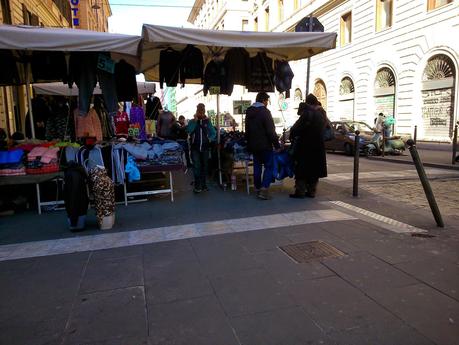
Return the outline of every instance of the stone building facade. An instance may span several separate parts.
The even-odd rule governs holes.
[[[307,84],[306,77],[306,61],[291,62],[295,75],[292,86],[296,100],[289,101],[287,116],[293,116],[297,99],[304,98],[306,86],[309,83],[309,92],[315,93],[327,109],[329,116],[332,120],[346,119],[364,121],[372,125],[375,117],[379,112],[395,117],[394,133],[410,136],[417,125],[419,140],[451,142],[454,125],[458,120],[458,110],[459,89],[458,85],[459,53],[459,0],[270,0],[236,1],[245,4],[237,7],[242,11],[248,8],[249,31],[292,31],[301,19],[312,14],[322,23],[326,32],[338,32],[337,48],[311,58],[311,73]],[[197,0],[188,21],[199,27],[218,29],[219,23],[224,23],[223,29],[240,27],[241,17],[235,18],[222,11],[233,1]],[[243,93],[234,94],[233,99],[253,99],[254,95],[247,95]],[[275,94],[270,98],[282,101],[282,95]]]

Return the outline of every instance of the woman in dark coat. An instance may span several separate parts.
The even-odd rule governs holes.
[[[306,97],[306,103],[301,103],[298,112],[300,117],[292,127],[290,131],[290,139],[294,148],[293,152],[293,156],[295,171],[295,192],[289,196],[295,198],[314,197],[319,178],[326,177],[327,175],[326,153],[323,138],[323,131],[326,123],[323,115],[318,109],[319,104],[317,98],[311,94]]]

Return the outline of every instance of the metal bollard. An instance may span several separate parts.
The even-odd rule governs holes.
[[[454,131],[452,143],[452,162],[453,166],[456,162],[457,148],[458,124],[457,123],[454,128]]]
[[[356,197],[358,196],[358,192],[359,164],[360,146],[359,148],[360,143],[360,139],[359,134],[361,133],[357,130],[356,132],[355,130],[354,150],[354,163],[353,184],[353,196]]]
[[[413,140],[409,139],[407,142],[409,149],[411,155],[422,185],[427,199],[432,212],[438,227],[444,227],[444,225],[440,211],[437,204],[432,190],[420,158]]]
[[[414,145],[416,145],[417,141],[417,125],[415,125],[414,128],[414,133],[413,137]]]

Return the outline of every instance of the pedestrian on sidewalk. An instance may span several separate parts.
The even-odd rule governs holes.
[[[256,102],[249,107],[246,112],[246,130],[245,134],[247,142],[248,151],[253,154],[254,184],[258,199],[267,200],[270,198],[269,193],[269,187],[273,179],[273,148],[280,151],[279,139],[275,131],[275,125],[271,113],[267,107],[269,100],[269,95],[265,92],[259,92],[256,97]],[[262,169],[264,166],[263,179],[262,176]]]
[[[184,150],[187,167],[187,168],[191,168],[192,166],[190,156],[188,138],[189,136],[187,130],[187,126],[185,118],[182,114],[178,118],[178,122],[176,122],[174,130],[175,130],[175,135],[177,139],[177,142],[181,145],[183,150]]]
[[[326,153],[323,138],[323,132],[326,125],[323,115],[317,108],[318,100],[314,95],[310,94],[306,98],[306,102],[300,104],[298,112],[300,117],[291,128],[290,133],[290,137],[293,147],[293,155],[295,175],[295,192],[289,196],[295,198],[315,197],[319,178],[326,177],[327,175]]]
[[[215,140],[216,136],[216,130],[205,114],[205,106],[203,103],[199,103],[193,120],[190,120],[187,126],[187,131],[190,135],[191,156],[193,161],[194,183],[194,192],[199,193],[203,191],[208,191],[206,180],[208,169],[209,151],[211,142]]]

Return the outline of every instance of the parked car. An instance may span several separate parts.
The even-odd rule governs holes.
[[[325,149],[333,151],[344,151],[347,155],[352,155],[354,151],[355,137],[355,131],[358,130],[360,131],[360,143],[359,143],[361,152],[365,152],[366,145],[370,143],[374,135],[374,129],[366,123],[361,121],[343,120],[345,121],[338,121],[332,122],[333,130],[334,128],[335,137],[333,140],[325,142]]]

